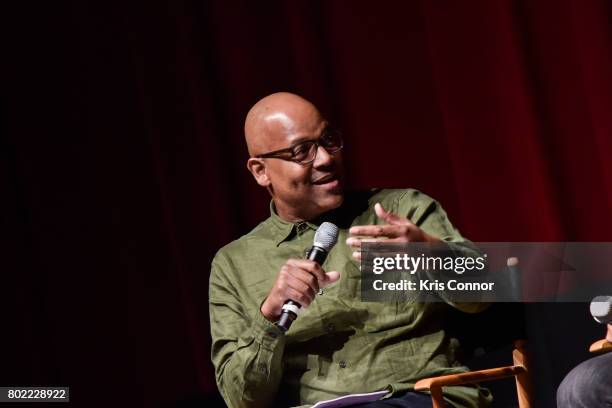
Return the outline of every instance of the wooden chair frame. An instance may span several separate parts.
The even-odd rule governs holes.
[[[607,324],[607,335],[605,339],[599,340],[595,342],[590,346],[589,351],[593,353],[603,353],[612,351],[612,342],[608,339],[612,339],[612,324]]]
[[[462,373],[422,379],[415,384],[415,391],[429,391],[431,395],[433,408],[445,408],[445,402],[443,398],[442,387],[447,386],[470,384],[486,381],[490,381],[507,378],[514,377],[516,382],[518,402],[520,408],[531,408],[531,385],[529,375],[529,368],[526,350],[526,342],[523,340],[519,340],[514,343],[513,360],[513,366],[508,366]]]
[[[590,346],[589,351],[593,353],[603,353],[612,351],[612,343],[608,342],[606,339],[602,339],[595,342]]]

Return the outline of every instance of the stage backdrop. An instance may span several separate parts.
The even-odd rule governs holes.
[[[211,258],[220,247],[247,232],[267,216],[269,199],[247,172],[242,126],[246,112],[259,98],[276,91],[294,91],[313,101],[333,123],[345,132],[347,172],[351,188],[415,187],[438,199],[464,234],[475,241],[612,241],[612,43],[612,4],[608,1],[348,1],[216,1],[91,2],[87,1],[27,3],[5,14],[5,93],[8,97],[7,137],[1,138],[4,234],[3,289],[11,307],[4,309],[2,385],[70,385],[74,404],[92,407],[132,402],[133,406],[169,405],[216,392],[211,366],[207,303],[207,283]],[[586,355],[585,348],[604,330],[591,322],[586,305],[576,305],[559,316],[558,309],[535,306],[530,316],[537,322],[543,399],[550,403],[564,374]]]

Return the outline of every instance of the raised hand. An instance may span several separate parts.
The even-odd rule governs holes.
[[[362,242],[398,242],[402,243],[409,242],[439,242],[440,240],[426,233],[406,218],[387,211],[384,208],[380,203],[376,203],[374,207],[377,217],[387,224],[381,225],[375,225],[355,226],[350,228],[349,233],[349,237],[346,242],[353,250],[352,257],[360,261]]]

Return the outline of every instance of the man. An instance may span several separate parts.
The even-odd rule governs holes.
[[[439,322],[447,304],[407,302],[385,303],[365,303],[360,301],[359,250],[363,239],[385,239],[397,242],[465,241],[436,201],[415,190],[385,190],[358,195],[343,194],[342,139],[311,103],[294,94],[278,93],[263,98],[249,111],[245,123],[245,135],[250,157],[246,165],[258,184],[268,190],[272,198],[271,216],[248,234],[222,248],[213,259],[209,293],[213,359],[218,387],[229,407],[255,407],[309,404],[347,394],[389,389],[397,397],[395,406],[431,406],[428,395],[409,392],[416,381],[425,377],[464,371],[455,361],[456,342],[448,338]],[[311,247],[316,228],[326,219],[341,227],[338,244],[331,251],[324,265],[327,272],[315,263],[304,259],[304,252]],[[445,398],[456,407],[482,407],[490,398],[485,389],[466,387],[445,387]],[[280,316],[282,306],[289,298],[301,304],[304,310],[285,334],[274,324]],[[472,312],[482,310],[483,304],[457,304],[460,309]]]

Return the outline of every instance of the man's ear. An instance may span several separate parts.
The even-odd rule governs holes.
[[[251,173],[255,179],[258,184],[263,187],[268,187],[271,183],[267,174],[266,168],[265,164],[262,159],[254,158],[249,158],[247,162],[247,168]]]

